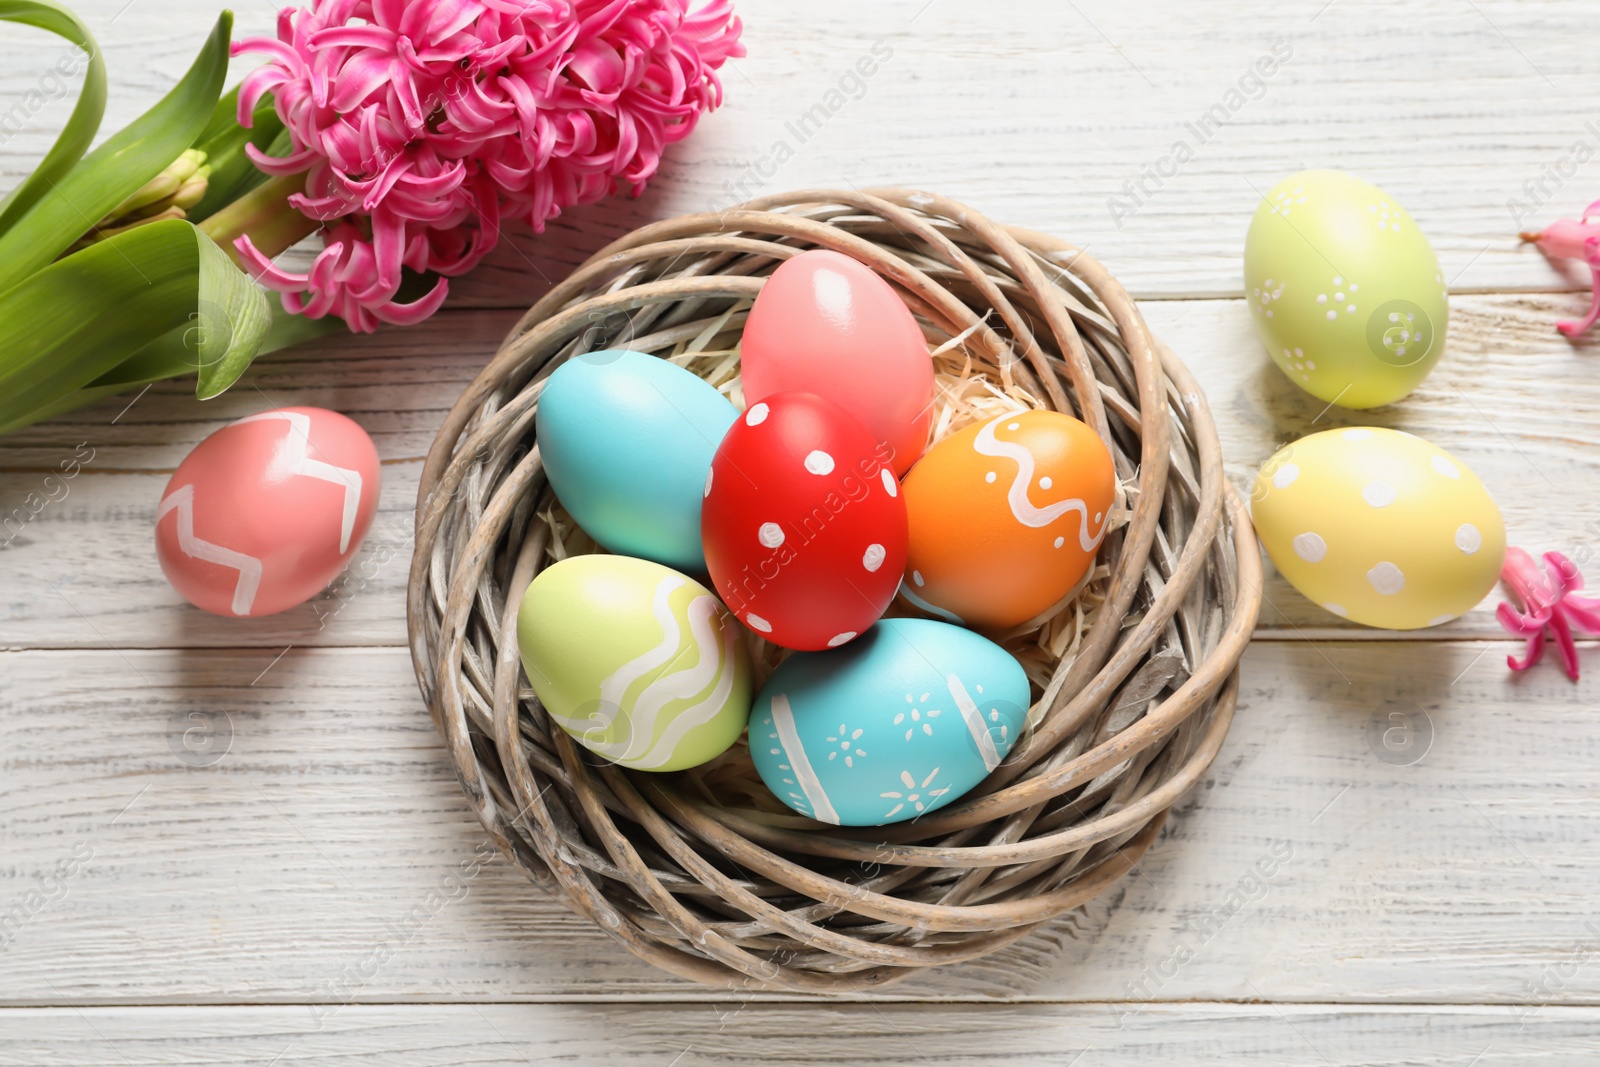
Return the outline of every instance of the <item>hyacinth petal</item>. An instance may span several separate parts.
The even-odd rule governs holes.
[[[382,146],[370,144],[364,136],[359,122],[342,121],[323,127],[315,143],[330,165],[330,172],[348,180],[354,174],[364,174],[377,167],[377,161],[383,150]]]
[[[406,38],[426,41],[426,34],[431,12],[423,5],[408,1],[404,6],[396,26],[397,32]]]
[[[1547,552],[1542,555],[1544,579],[1540,592],[1549,603],[1556,603],[1566,596],[1574,587],[1574,577],[1577,573],[1576,568],[1566,557],[1556,552]],[[1576,582],[1581,585],[1581,576],[1576,576]]]
[[[1592,636],[1600,636],[1600,599],[1570,595],[1563,600],[1563,606],[1570,623],[1580,632]]]
[[[312,197],[301,194],[291,194],[288,200],[290,204],[307,217],[322,222],[335,221],[351,213],[349,201],[337,196]]]
[[[1530,554],[1519,547],[1511,546],[1506,549],[1501,576],[1502,580],[1522,602],[1526,603],[1531,589],[1542,577],[1539,567]]]
[[[371,9],[373,22],[385,28],[398,31],[410,0],[372,0]]]
[[[376,268],[375,287],[388,290],[391,296],[398,288],[400,281],[405,239],[405,226],[402,220],[385,211],[375,213],[372,219],[372,236],[371,248]]]
[[[1507,660],[1508,666],[1514,671],[1524,671],[1530,668],[1542,658],[1545,644],[1545,631],[1541,629],[1527,638],[1523,657],[1520,661],[1513,655],[1508,655]]]
[[[264,66],[250,73],[241,82],[237,99],[236,120],[243,128],[253,128],[253,117],[261,99],[266,93],[274,91],[291,77],[278,67]]]
[[[377,49],[392,49],[395,45],[397,36],[394,31],[383,27],[369,24],[358,26],[340,26],[318,31],[310,36],[309,43],[313,48],[321,49],[336,46]]]
[[[500,87],[506,94],[515,109],[521,139],[528,144],[538,145],[539,140],[538,107],[526,82],[519,76],[513,74],[500,78]]]
[[[381,56],[371,50],[362,49],[351,55],[341,68],[329,101],[330,106],[336,111],[343,113],[355,110],[377,89],[389,81],[394,64],[391,58]]]
[[[1545,571],[1555,585],[1558,595],[1565,596],[1568,592],[1583,588],[1583,578],[1576,565],[1562,553],[1553,551],[1542,554]]]
[[[234,57],[247,53],[266,53],[269,59],[292,70],[300,65],[300,56],[289,44],[275,39],[262,37],[251,37],[238,39],[230,44],[230,55]]]
[[[242,235],[234,240],[233,245],[245,270],[254,281],[266,288],[281,292],[292,292],[304,289],[308,276],[284,271],[256,248],[248,235]]]
[[[1564,670],[1570,679],[1577,680],[1579,676],[1579,671],[1576,647],[1569,627],[1565,619],[1559,614],[1552,618],[1549,630],[1555,637],[1557,649]]]
[[[413,169],[402,176],[408,194],[422,196],[436,200],[443,201],[458,189],[466,177],[466,165],[460,161],[454,161],[438,173],[430,176],[421,175]]]
[[[362,199],[362,209],[370,214],[377,212],[394,186],[409,171],[411,164],[409,159],[403,155],[396,155],[390,159],[372,182],[367,186]]]
[[[306,308],[302,292],[283,292],[280,297],[283,308],[290,314],[303,315]]]
[[[562,53],[570,49],[579,36],[580,30],[576,24],[570,24],[563,27],[558,34],[553,34],[543,45],[533,49],[522,61],[528,69],[543,68],[552,65],[552,61]]]
[[[244,146],[245,154],[257,168],[268,174],[276,176],[301,173],[320,156],[313,149],[305,148],[284,157],[273,157],[248,142]]]
[[[1519,612],[1503,601],[1496,609],[1496,619],[1507,632],[1517,636],[1530,636],[1542,630],[1547,619],[1537,619]]]
[[[511,39],[487,49],[480,49],[474,57],[473,61],[475,66],[480,70],[487,70],[499,67],[513,54],[525,47],[524,42],[515,39]]]
[[[1564,671],[1575,682],[1579,676],[1579,663],[1573,630],[1590,635],[1600,635],[1600,599],[1579,595],[1574,591],[1583,588],[1584,579],[1576,564],[1559,552],[1548,552],[1543,555],[1543,567],[1521,548],[1509,547],[1506,553],[1500,577],[1517,604],[1505,601],[1496,606],[1496,618],[1508,632],[1524,637],[1527,643],[1524,658],[1507,657],[1512,670],[1526,670],[1540,659],[1549,638],[1553,636]]]
[[[339,268],[341,263],[347,256],[348,247],[344,241],[334,240],[317,257],[309,273],[306,290],[309,294],[302,313],[311,318],[321,318],[334,311],[340,303],[347,300],[345,291],[335,283],[342,273]],[[360,329],[359,317],[353,318],[347,313],[341,315],[352,329]]]
[[[580,32],[587,36],[595,36],[603,33],[613,25],[629,7],[631,0],[613,0],[585,18],[580,26]]]
[[[625,66],[623,57],[619,55],[614,47],[603,41],[588,41],[573,50],[566,69],[580,77],[589,89],[597,93],[613,95],[621,90],[624,82]]]
[[[389,301],[372,309],[377,318],[390,324],[406,326],[413,325],[426,319],[435,313],[444,302],[449,292],[448,278],[440,277],[432,290],[424,296],[408,304],[403,304]]]
[[[627,188],[637,193],[657,170],[663,148],[683,138],[723,96],[716,72],[729,56],[742,56],[741,27],[729,0],[712,0],[690,13],[688,0],[310,0],[307,7],[280,12],[276,38],[242,41],[236,51],[263,54],[267,63],[247,76],[241,95],[253,106],[269,93],[290,137],[290,151],[277,160],[251,150],[256,165],[274,174],[306,172],[305,192],[290,199],[297,209],[324,222],[322,251],[306,276],[271,272],[286,309],[312,316],[340,315],[352,330],[372,330],[381,322],[415,322],[436,310],[446,289],[440,284],[421,300],[403,306],[393,302],[401,268],[444,276],[468,270],[499,242],[501,218],[523,219],[537,231],[565,209]]]
[[[483,12],[482,6],[474,0],[438,0],[429,6],[431,12],[426,39],[430,45],[438,45],[454,36],[473,23]]]

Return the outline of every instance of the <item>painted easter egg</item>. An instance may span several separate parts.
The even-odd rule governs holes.
[[[967,427],[936,442],[902,484],[910,526],[903,594],[914,606],[952,621],[988,630],[1006,629],[1041,615],[1070,594],[1091,567],[1105,531],[1117,481],[1112,458],[1103,441],[1082,421],[1055,411],[1033,410],[997,417]]]
[[[1495,586],[1505,555],[1505,534],[1501,514],[1480,480],[1467,466],[1433,443],[1400,431],[1381,428],[1346,428],[1323,431],[1303,438],[1279,451],[1262,467],[1253,489],[1252,514],[1260,539],[1279,571],[1303,594],[1332,613],[1372,627],[1402,630],[1438,625],[1471,610]]]
[[[213,432],[191,451],[170,478],[157,509],[155,536],[158,559],[169,582],[189,603],[220,616],[272,615],[305,602],[325,588],[355,554],[375,515],[380,481],[379,459],[372,441],[359,425],[339,413],[312,407],[287,407],[249,416]]]
[[[1001,647],[967,630],[939,621],[895,618],[880,621],[857,640],[837,650],[789,656],[776,670],[758,695],[752,712],[749,747],[756,768],[771,791],[793,810],[823,822],[851,826],[872,826],[910,820],[951,803],[979,784],[1011,750],[1025,725],[1031,692],[1022,666]]]
[[[934,373],[927,343],[906,305],[885,280],[857,260],[830,250],[809,250],[786,261],[768,278],[750,310],[741,343],[741,371],[745,401],[750,405],[779,392],[811,392],[833,401],[860,421],[876,439],[890,445],[895,473],[904,474],[924,451],[932,416]]]
[[[837,647],[871,627],[892,600],[906,559],[906,509],[885,447],[844,410],[816,394],[780,392],[752,405],[720,442],[705,484],[702,517],[706,563],[717,590],[743,623],[773,643],[801,651]]]
[[[527,678],[549,716],[579,743],[612,762],[640,771],[672,771],[699,765],[721,754],[738,738],[746,725],[752,688],[750,666],[739,629],[714,594],[694,580],[663,565],[632,557],[595,554],[568,557],[539,573],[521,599],[517,623],[519,649]]]
[[[1256,210],[1245,241],[1245,286],[1257,331],[1270,356],[1289,379],[1323,401],[1360,409],[1391,403],[1409,394],[1424,379],[1444,351],[1448,318],[1447,292],[1434,251],[1408,212],[1383,190],[1343,172],[1313,169],[1290,176],[1271,189]]]
[[[610,350],[585,354],[565,363],[549,376],[538,401],[535,431],[551,488],[575,521],[595,540],[613,552],[643,557],[672,567],[703,573],[700,524],[701,494],[715,447],[739,412],[705,380],[665,360],[634,351]]]

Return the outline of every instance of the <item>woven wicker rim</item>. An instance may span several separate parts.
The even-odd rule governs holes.
[[[1261,590],[1260,561],[1244,506],[1225,479],[1215,427],[1201,392],[1182,363],[1152,337],[1134,302],[1096,260],[1045,234],[999,226],[961,204],[930,194],[888,188],[865,193],[810,189],[646,226],[603,249],[528,310],[445,419],[422,472],[408,606],[411,649],[420,687],[478,817],[500,849],[531,877],[643,959],[693,981],[745,990],[862,992],[931,967],[992,953],[1100,894],[1135,864],[1158,834],[1167,810],[1208,768],[1229,728],[1238,688],[1238,663],[1255,623]],[[935,341],[955,339],[986,374],[1023,383],[1053,408],[1078,415],[1109,443],[1128,489],[1128,519],[1100,549],[1108,570],[1099,607],[1072,653],[1055,664],[1034,712],[1035,727],[988,779],[959,802],[913,822],[878,828],[834,828],[723,803],[709,777],[628,772],[586,753],[551,723],[522,679],[514,626],[521,593],[549,556],[551,527],[537,519],[552,503],[533,436],[540,383],[565,358],[616,343],[658,354],[708,334],[737,336],[747,305],[779,262],[815,246],[857,257],[891,282]]]

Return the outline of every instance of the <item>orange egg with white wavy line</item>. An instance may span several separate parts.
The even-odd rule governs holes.
[[[1033,410],[996,417],[967,427],[936,442],[906,476],[903,486],[909,521],[908,561],[901,593],[911,604],[944,618],[985,630],[1005,630],[1041,615],[1070,594],[1090,568],[1104,535],[1117,481],[1112,457],[1102,440],[1082,421],[1058,412]]]

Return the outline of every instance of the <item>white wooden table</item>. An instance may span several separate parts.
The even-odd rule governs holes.
[[[1448,627],[1401,636],[1343,626],[1273,579],[1228,745],[1137,872],[1104,898],[1001,955],[852,1002],[730,996],[685,985],[638,963],[496,858],[459,892],[446,879],[484,843],[417,695],[404,642],[403,595],[415,485],[434,427],[521,309],[594,249],[642,222],[789,186],[918,184],[1089,246],[1142,300],[1151,325],[1189,361],[1211,398],[1236,482],[1283,442],[1324,426],[1369,422],[1420,432],[1469,462],[1503,507],[1512,544],[1585,556],[1600,542],[1600,341],[1569,345],[1551,324],[1586,307],[1586,279],[1517,244],[1517,229],[1573,213],[1600,194],[1593,2],[1293,0],[1187,3],[742,0],[750,54],[726,73],[728,105],[674,152],[644,198],[581,210],[499,252],[423,327],[333,340],[261,360],[229,394],[203,405],[173,382],[0,439],[0,516],[29,511],[0,555],[0,1064],[819,1064],[1593,1064],[1600,1061],[1600,653],[1586,645],[1583,681],[1570,684],[1553,663],[1513,679],[1489,603]],[[1240,298],[1242,237],[1260,191],[1293,169],[1336,165],[1378,182],[1409,207],[1436,246],[1454,297],[1447,357],[1404,404],[1368,415],[1322,410],[1266,362]],[[159,491],[186,450],[229,419],[290,402],[337,408],[370,430],[385,461],[381,508],[360,572],[311,605],[272,619],[224,623],[185,606],[161,578],[150,538]],[[123,125],[176,79],[204,35],[216,0],[77,0],[105,46],[114,91],[106,130]],[[0,112],[23,100],[59,50],[53,40],[10,26],[0,33]],[[70,105],[59,99],[0,141],[5,186],[42,155]],[[1271,77],[1228,95],[1279,40],[1291,55]],[[842,77],[876,42],[893,52],[860,88]],[[844,101],[803,143],[788,126],[815,103]],[[269,0],[249,0],[237,14],[241,34],[270,31]],[[1231,120],[1203,142],[1185,125],[1219,102]],[[1166,178],[1154,169],[1182,140],[1194,156]],[[1413,731],[1397,752],[1375,738],[1394,722]],[[46,477],[74,457],[82,470],[68,481]]]

